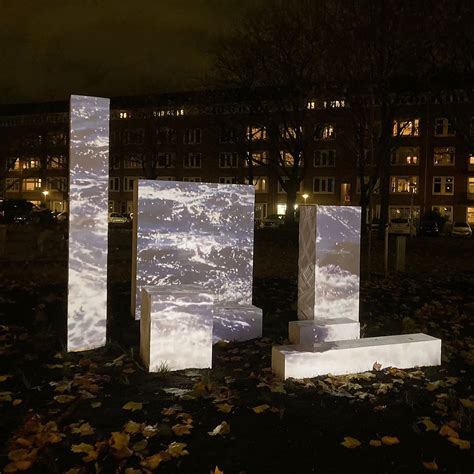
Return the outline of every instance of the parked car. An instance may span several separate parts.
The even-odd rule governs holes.
[[[108,222],[111,224],[125,224],[128,222],[127,218],[122,215],[122,214],[114,212],[110,213],[109,212],[109,217]]]
[[[470,226],[467,222],[456,222],[452,225],[451,232],[451,236],[456,237],[471,237],[472,235],[472,230]]]
[[[5,224],[18,223],[26,223],[30,221],[32,212],[38,209],[34,204],[28,201],[20,199],[14,199],[12,200],[5,200],[0,203],[0,221]]]
[[[284,224],[284,215],[274,214],[276,215],[270,215],[263,219],[263,226],[261,227],[268,228],[277,228]]]
[[[410,219],[408,218],[395,218],[390,221],[389,226],[389,233],[393,234],[410,235]]]
[[[436,221],[422,221],[420,226],[419,233],[422,235],[427,235],[438,236],[439,234],[439,229],[438,225]]]

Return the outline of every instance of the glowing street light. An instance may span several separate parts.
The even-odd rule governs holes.
[[[302,195],[302,196],[304,200],[304,204],[306,204],[307,198],[310,196],[306,193]]]

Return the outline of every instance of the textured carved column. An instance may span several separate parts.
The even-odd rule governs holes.
[[[347,318],[355,321],[359,321],[359,286],[360,264],[360,236],[361,214],[359,207],[347,206],[322,206],[308,205],[300,207],[300,219],[298,277],[298,319],[318,319]]]

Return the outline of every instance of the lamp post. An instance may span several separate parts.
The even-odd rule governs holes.
[[[414,195],[416,188],[416,184],[412,182],[411,181],[409,185],[410,193],[410,237],[414,237],[413,214],[413,205]]]
[[[44,203],[47,208],[47,197],[49,193],[49,191],[45,190],[43,191],[42,192],[42,193],[44,197]]]
[[[310,196],[306,193],[302,195],[302,196],[304,200],[304,204],[306,205],[307,198]]]

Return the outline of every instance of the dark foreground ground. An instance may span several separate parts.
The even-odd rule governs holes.
[[[258,341],[214,346],[213,369],[148,374],[143,370],[138,355],[138,325],[129,318],[129,231],[117,229],[111,232],[109,256],[109,343],[106,348],[81,354],[67,354],[64,349],[66,306],[66,253],[54,236],[42,253],[37,248],[34,230],[10,229],[7,250],[0,264],[0,472],[86,473],[90,472],[117,473],[161,472],[166,473],[343,473],[347,472],[414,473],[432,470],[448,473],[473,473],[472,440],[474,340],[474,240],[420,239],[409,241],[407,273],[383,278],[379,243],[375,242],[369,279],[365,246],[362,259],[361,322],[364,337],[422,331],[443,338],[443,366],[408,370],[386,369],[351,376],[279,381],[270,372],[272,343],[282,343],[287,335],[287,322],[296,318],[296,270],[297,250],[295,233],[282,231],[258,232],[256,236],[254,303],[264,309],[264,338]]]

